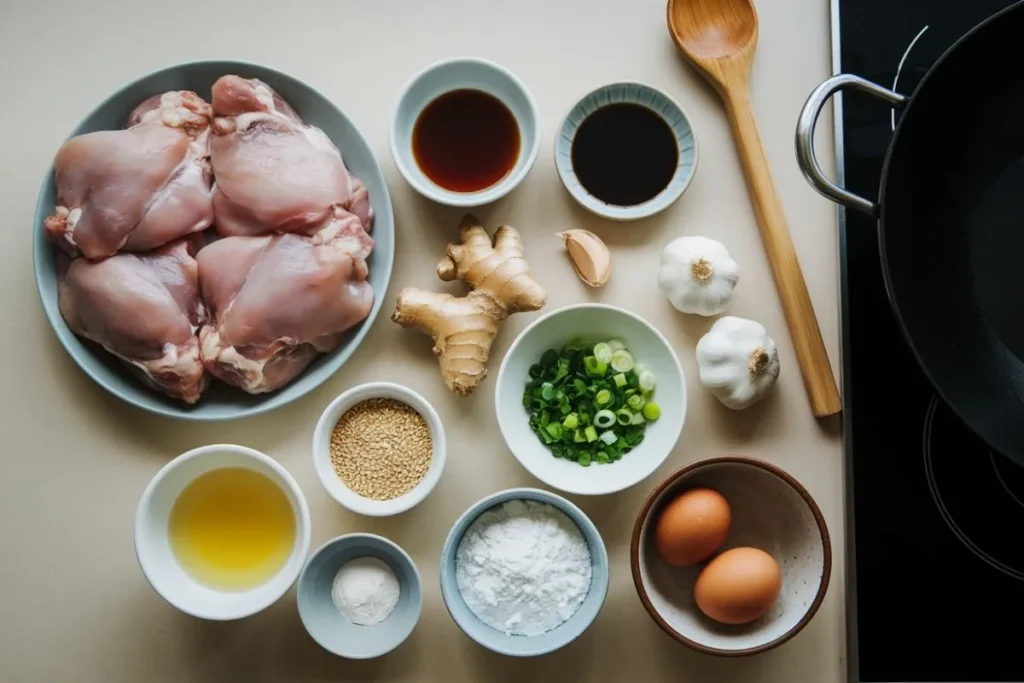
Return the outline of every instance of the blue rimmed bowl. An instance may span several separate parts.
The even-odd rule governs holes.
[[[609,585],[609,563],[607,549],[597,528],[582,510],[568,500],[556,494],[533,488],[515,488],[505,490],[485,497],[472,506],[455,522],[442,548],[440,574],[441,593],[446,607],[453,620],[465,634],[480,645],[498,654],[515,657],[535,657],[553,652],[573,642],[585,632],[597,617],[605,601]],[[538,635],[526,636],[508,634],[491,627],[479,619],[468,606],[459,589],[457,575],[457,556],[460,543],[470,526],[486,511],[512,500],[528,500],[548,504],[566,515],[578,528],[590,550],[592,571],[590,588],[578,610],[567,620],[551,630]]]
[[[555,142],[555,162],[559,177],[569,194],[586,209],[598,215],[612,220],[627,221],[649,217],[665,209],[677,200],[687,189],[696,171],[698,156],[697,140],[690,119],[683,108],[666,94],[650,86],[636,82],[619,82],[603,86],[587,94],[573,106],[562,121]],[[668,124],[674,135],[678,151],[678,164],[674,175],[666,187],[658,194],[646,202],[629,206],[613,205],[598,199],[581,184],[573,168],[572,147],[577,130],[583,121],[601,107],[619,103],[636,104],[647,108],[659,116]]]
[[[389,539],[369,533],[353,533],[337,537],[327,542],[314,552],[299,575],[296,597],[300,618],[309,635],[327,651],[347,659],[369,659],[381,656],[398,647],[411,635],[421,616],[423,599],[420,574],[412,558],[400,547]],[[355,625],[338,611],[333,602],[332,591],[335,575],[348,561],[363,557],[376,558],[388,565],[398,580],[400,593],[398,602],[392,613],[380,623],[370,626]]]

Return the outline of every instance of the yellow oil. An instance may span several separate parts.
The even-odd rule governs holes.
[[[243,591],[260,585],[276,574],[289,558],[296,537],[296,525],[293,510],[285,493],[265,475],[243,468],[221,468],[203,474],[188,485],[175,502],[170,515],[169,535],[172,551],[182,567],[196,581],[215,590]]]

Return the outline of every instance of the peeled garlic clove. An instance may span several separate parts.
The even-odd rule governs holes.
[[[557,234],[564,241],[571,263],[578,276],[587,284],[594,287],[600,287],[607,283],[611,274],[611,262],[610,251],[603,241],[596,235],[589,231],[581,229],[571,229]]]

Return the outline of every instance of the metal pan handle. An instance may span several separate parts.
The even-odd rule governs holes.
[[[907,103],[908,98],[855,75],[841,74],[826,80],[811,93],[800,114],[796,132],[796,149],[799,166],[809,183],[820,193],[833,201],[848,207],[857,209],[876,217],[879,209],[877,204],[838,185],[824,174],[815,156],[813,142],[816,125],[823,106],[836,92],[849,88],[862,91],[886,102],[894,108],[902,108]]]

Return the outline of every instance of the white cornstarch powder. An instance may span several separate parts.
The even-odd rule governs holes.
[[[459,545],[456,558],[456,574],[459,590],[468,607],[482,622],[509,635],[537,635],[553,629],[567,620],[579,609],[589,591],[592,569],[588,545],[574,522],[562,512],[549,504],[527,500],[512,500],[486,511],[468,528]]]
[[[371,626],[384,621],[393,611],[397,605],[400,595],[400,583],[387,563],[377,558],[368,556],[354,559],[344,564],[337,573],[332,583],[332,598],[335,606],[343,616],[356,625]]]

